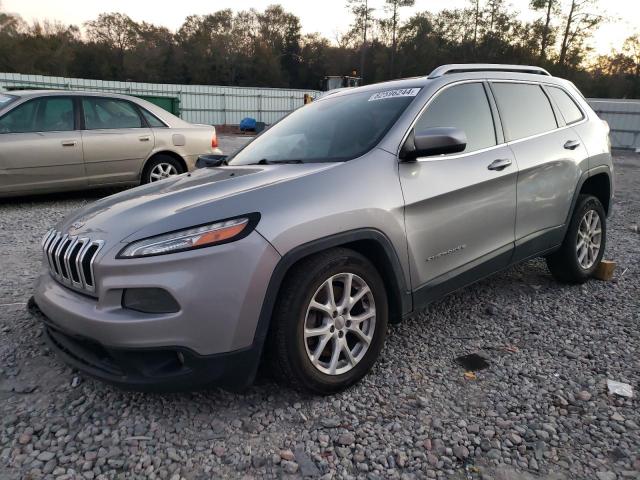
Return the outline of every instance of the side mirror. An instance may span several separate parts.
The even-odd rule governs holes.
[[[457,128],[449,127],[435,127],[420,131],[412,130],[405,142],[400,153],[400,158],[404,160],[410,161],[420,157],[463,152],[467,144],[467,138],[465,132]]]
[[[197,160],[195,166],[196,169],[211,167],[216,167],[226,165],[227,160],[228,156],[226,155],[211,154],[209,155],[200,155]]]

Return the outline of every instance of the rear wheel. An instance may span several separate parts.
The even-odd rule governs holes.
[[[185,170],[181,163],[171,156],[160,154],[152,158],[145,167],[142,177],[141,183],[145,184],[157,181],[184,173]]]
[[[318,254],[303,261],[295,267],[285,280],[273,315],[269,343],[269,356],[274,371],[278,379],[302,389],[321,394],[330,394],[344,389],[360,380],[373,366],[382,348],[386,334],[388,319],[387,299],[383,281],[377,271],[366,258],[354,251],[340,248]]]
[[[591,277],[603,257],[606,243],[606,215],[602,203],[593,195],[580,195],[578,200],[563,242],[560,249],[547,257],[547,265],[553,276],[558,280],[569,283],[583,283]]]

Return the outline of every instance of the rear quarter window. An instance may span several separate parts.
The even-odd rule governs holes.
[[[10,95],[4,94],[0,94],[0,111],[4,110],[7,107],[15,101],[17,100],[17,97]]]
[[[575,123],[583,119],[584,115],[583,113],[569,94],[559,87],[552,87],[547,87],[550,94],[560,111],[566,123],[569,124]]]
[[[494,82],[492,87],[508,141],[516,140],[551,131],[559,127],[557,123],[550,101],[539,84],[504,83]]]
[[[155,116],[145,109],[141,107],[139,107],[145,119],[149,125],[150,127],[157,128],[166,128],[167,126],[166,124]]]

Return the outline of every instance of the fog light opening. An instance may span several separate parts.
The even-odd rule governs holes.
[[[180,310],[180,306],[172,295],[166,290],[159,288],[133,288],[124,290],[122,300],[122,307],[128,309],[144,313],[157,314],[162,314],[175,313]]]

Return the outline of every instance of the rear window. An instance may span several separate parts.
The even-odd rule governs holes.
[[[516,140],[551,131],[558,127],[556,119],[550,102],[540,85],[532,84],[508,83],[493,83],[492,86],[508,141]]]
[[[562,89],[557,87],[548,87],[549,92],[559,109],[567,124],[575,123],[583,119],[584,115],[575,102],[569,95],[569,94]]]

